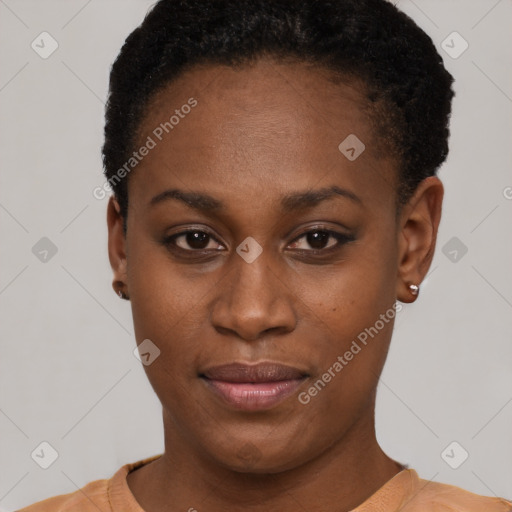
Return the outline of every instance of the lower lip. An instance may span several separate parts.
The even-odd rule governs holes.
[[[202,378],[210,388],[219,395],[230,405],[238,409],[252,411],[268,409],[274,406],[295,392],[302,383],[305,378],[273,382],[251,383],[236,383]]]

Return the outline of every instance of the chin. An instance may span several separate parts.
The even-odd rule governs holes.
[[[216,463],[229,470],[240,473],[263,474],[274,474],[289,470],[299,466],[311,458],[314,458],[314,453],[303,453],[297,443],[293,443],[293,449],[288,442],[277,446],[275,440],[257,443],[249,440],[245,441],[239,439],[235,443],[232,438],[225,445],[212,442],[212,445],[218,447],[216,453],[210,453],[210,456],[215,459]],[[310,443],[309,449],[305,448],[306,452],[312,448]]]

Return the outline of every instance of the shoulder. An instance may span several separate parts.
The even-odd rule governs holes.
[[[134,470],[159,458],[162,455],[157,455],[132,463],[123,466],[109,479],[96,480],[72,493],[56,496],[33,504],[16,512],[111,512],[143,512],[134,497],[127,483],[126,477],[130,471]]]
[[[434,512],[512,512],[512,502],[502,498],[482,496],[452,485],[434,482],[418,478],[414,490],[411,494],[407,503],[404,503],[403,512],[429,511]]]
[[[109,480],[97,480],[89,483],[81,489],[71,493],[52,497],[33,504],[25,508],[19,510],[18,512],[79,512],[97,512],[98,509],[103,510],[108,503],[108,486]]]

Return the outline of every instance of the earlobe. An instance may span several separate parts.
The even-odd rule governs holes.
[[[415,301],[418,295],[419,287],[431,264],[435,249],[438,229],[441,217],[442,203],[444,191],[441,181],[436,177],[428,177],[421,182],[407,204],[402,208],[399,223],[397,294],[398,301],[409,303]]]
[[[127,284],[127,274],[126,241],[125,235],[123,229],[123,218],[121,214],[120,207],[114,196],[109,199],[107,210],[108,242],[108,251],[110,263],[113,271],[113,281],[112,285],[115,292],[122,298],[128,299]]]

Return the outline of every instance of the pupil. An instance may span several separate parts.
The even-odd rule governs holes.
[[[200,232],[189,232],[186,236],[186,240],[189,246],[196,249],[204,249],[208,245],[209,237],[208,233]]]
[[[316,249],[320,249],[324,248],[329,238],[329,234],[325,231],[316,231],[307,234],[307,241],[310,246]]]

